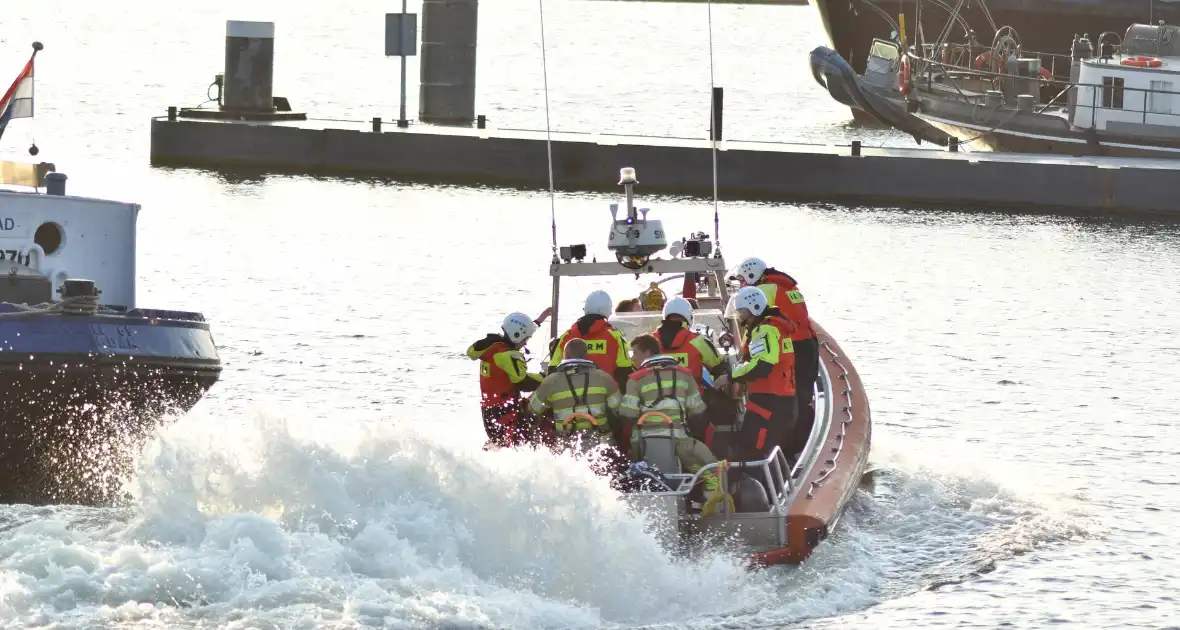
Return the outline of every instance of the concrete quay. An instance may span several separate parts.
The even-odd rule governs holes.
[[[720,199],[844,203],[875,206],[937,205],[946,208],[1004,208],[1027,211],[1158,214],[1180,213],[1180,161],[1136,158],[1086,158],[1050,155],[948,152],[944,149],[863,147],[723,140],[718,143],[718,186]],[[418,182],[548,190],[546,133],[421,125],[405,128],[374,122],[186,120],[172,115],[151,119],[151,165],[326,175],[371,176]],[[647,192],[712,198],[712,157],[708,141],[591,134],[552,133],[555,187],[565,191],[616,191],[615,176],[621,166],[635,167]]]

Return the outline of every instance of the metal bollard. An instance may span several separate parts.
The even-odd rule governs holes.
[[[375,133],[380,133],[381,131],[382,119],[379,117],[374,117],[372,120],[372,131]]]
[[[861,140],[853,140],[851,143],[851,156],[861,156]]]
[[[168,121],[173,122],[177,120],[177,106],[168,106],[167,113]]]
[[[958,152],[959,148],[959,141],[957,137],[951,136],[948,142],[948,150],[951,152]]]
[[[477,128],[482,129],[486,129],[486,115],[481,114],[477,116]]]

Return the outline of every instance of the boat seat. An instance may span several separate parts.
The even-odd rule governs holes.
[[[762,483],[751,477],[743,475],[740,479],[730,484],[730,492],[734,500],[734,507],[736,512],[767,512],[770,508],[770,502],[766,491]]]
[[[679,460],[676,454],[676,438],[668,434],[673,424],[668,415],[658,412],[649,412],[639,418],[633,430],[632,441],[638,443],[638,452],[639,458],[651,465],[655,466],[664,474],[678,474],[682,472]]]

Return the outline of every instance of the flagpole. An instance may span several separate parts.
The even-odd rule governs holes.
[[[30,117],[34,117],[36,104],[35,95],[35,67],[32,73],[34,79],[31,83],[30,90]],[[32,46],[33,52],[30,58],[30,65],[34,62],[37,55],[44,47],[42,43],[38,41],[33,41]],[[35,156],[38,151],[34,141],[30,149],[30,154]]]

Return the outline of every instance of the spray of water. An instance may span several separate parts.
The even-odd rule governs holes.
[[[338,423],[289,422],[269,414],[243,421],[193,414],[160,433],[146,448],[127,487],[136,502],[121,509],[9,508],[0,511],[0,619],[7,625],[58,624],[63,627],[127,624],[193,626],[562,628],[775,626],[856,611],[952,577],[968,579],[982,560],[1009,557],[1028,544],[1043,544],[1078,534],[992,484],[921,472],[898,471],[890,493],[860,496],[845,521],[804,568],[749,572],[731,551],[719,546],[687,559],[667,552],[642,516],[627,511],[610,487],[574,458],[535,452],[482,452],[476,440],[455,443],[445,425]]]

